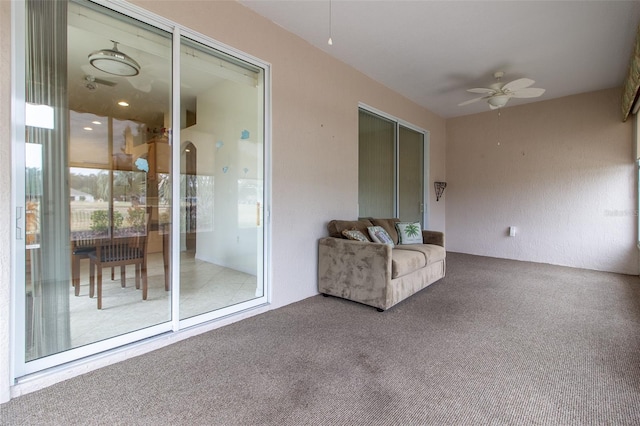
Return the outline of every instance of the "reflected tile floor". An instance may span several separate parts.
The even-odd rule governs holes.
[[[119,267],[115,271],[115,280],[112,281],[110,268],[103,268],[103,281],[102,310],[97,310],[97,297],[89,298],[89,266],[86,260],[81,261],[80,286],[80,295],[76,297],[70,285],[70,309],[72,346],[77,347],[151,326],[170,320],[171,292],[164,289],[164,274],[162,253],[153,253],[148,255],[148,295],[147,300],[142,300],[142,290],[135,289],[135,273],[133,267],[127,267],[126,280],[126,287],[121,287]],[[196,259],[191,252],[182,252],[181,260],[180,318],[186,318],[219,309],[255,298],[257,281],[256,276]]]

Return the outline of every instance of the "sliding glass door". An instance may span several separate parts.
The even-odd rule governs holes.
[[[262,278],[264,220],[263,216],[264,160],[263,125],[264,107],[263,72],[260,68],[236,60],[193,39],[182,37],[180,49],[181,65],[181,83],[185,112],[180,134],[180,289],[180,318],[190,324],[192,317],[228,309],[233,306],[265,295]]]
[[[425,152],[425,132],[400,123],[397,119],[375,112],[360,107],[359,117],[359,217],[398,218],[402,221],[413,222],[419,221],[424,227],[425,210],[424,206]]]
[[[213,47],[213,41],[166,24],[130,6],[82,1],[25,1],[23,34],[19,34],[24,50],[24,122],[13,125],[22,131],[13,146],[25,163],[14,168],[14,176],[24,189],[16,206],[16,245],[21,254],[17,257],[15,342],[17,349],[14,370],[17,377],[163,333],[198,324],[267,302],[264,275],[265,137],[265,68]]]
[[[360,108],[359,115],[359,212],[360,217],[390,218],[396,216],[396,127],[393,121]]]
[[[424,133],[412,129],[404,126],[400,125],[398,130],[399,134],[398,143],[398,168],[397,172],[398,178],[398,216],[401,221],[406,222],[420,222],[424,225],[423,221],[424,211]]]

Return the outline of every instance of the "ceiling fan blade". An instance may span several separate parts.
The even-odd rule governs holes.
[[[525,88],[519,90],[512,93],[511,96],[515,98],[532,98],[541,96],[545,91],[545,89],[537,88]]]
[[[480,100],[489,98],[491,96],[485,96],[483,97],[478,97],[458,104],[458,106],[463,106],[476,102]]]
[[[490,88],[471,88],[473,89],[469,89],[466,91],[472,93],[485,94],[494,94],[495,92],[495,90]]]
[[[519,78],[521,79],[514,80],[510,82],[505,84],[502,88],[502,91],[509,91],[513,92],[522,89],[526,88],[530,86],[535,83],[535,81],[527,78]]]
[[[94,78],[95,83],[111,87],[115,86],[118,83],[98,78]]]
[[[152,89],[152,84],[155,80],[145,75],[141,74],[133,78],[126,79],[133,88],[142,92],[149,93]]]

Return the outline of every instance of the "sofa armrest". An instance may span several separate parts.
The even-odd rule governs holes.
[[[352,300],[383,309],[387,309],[387,291],[392,291],[387,287],[391,280],[392,262],[392,249],[389,245],[377,243],[365,242],[329,237],[319,239],[318,246],[318,288],[319,292]]]
[[[443,232],[436,231],[422,230],[423,240],[423,244],[432,244],[440,246],[444,248],[445,246],[445,238]]]

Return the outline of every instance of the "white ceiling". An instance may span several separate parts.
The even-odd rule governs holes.
[[[459,103],[478,96],[465,91],[470,87],[485,87],[494,82],[493,72],[505,71],[504,82],[527,76],[537,82],[532,86],[547,89],[542,97],[531,99],[511,99],[506,107],[603,89],[622,86],[640,18],[640,1],[634,1],[394,1],[326,0],[320,1],[238,0],[244,5],[322,50],[441,116],[447,118],[490,110],[485,101],[459,107]],[[332,46],[327,43],[330,31],[329,17],[330,5]]]

